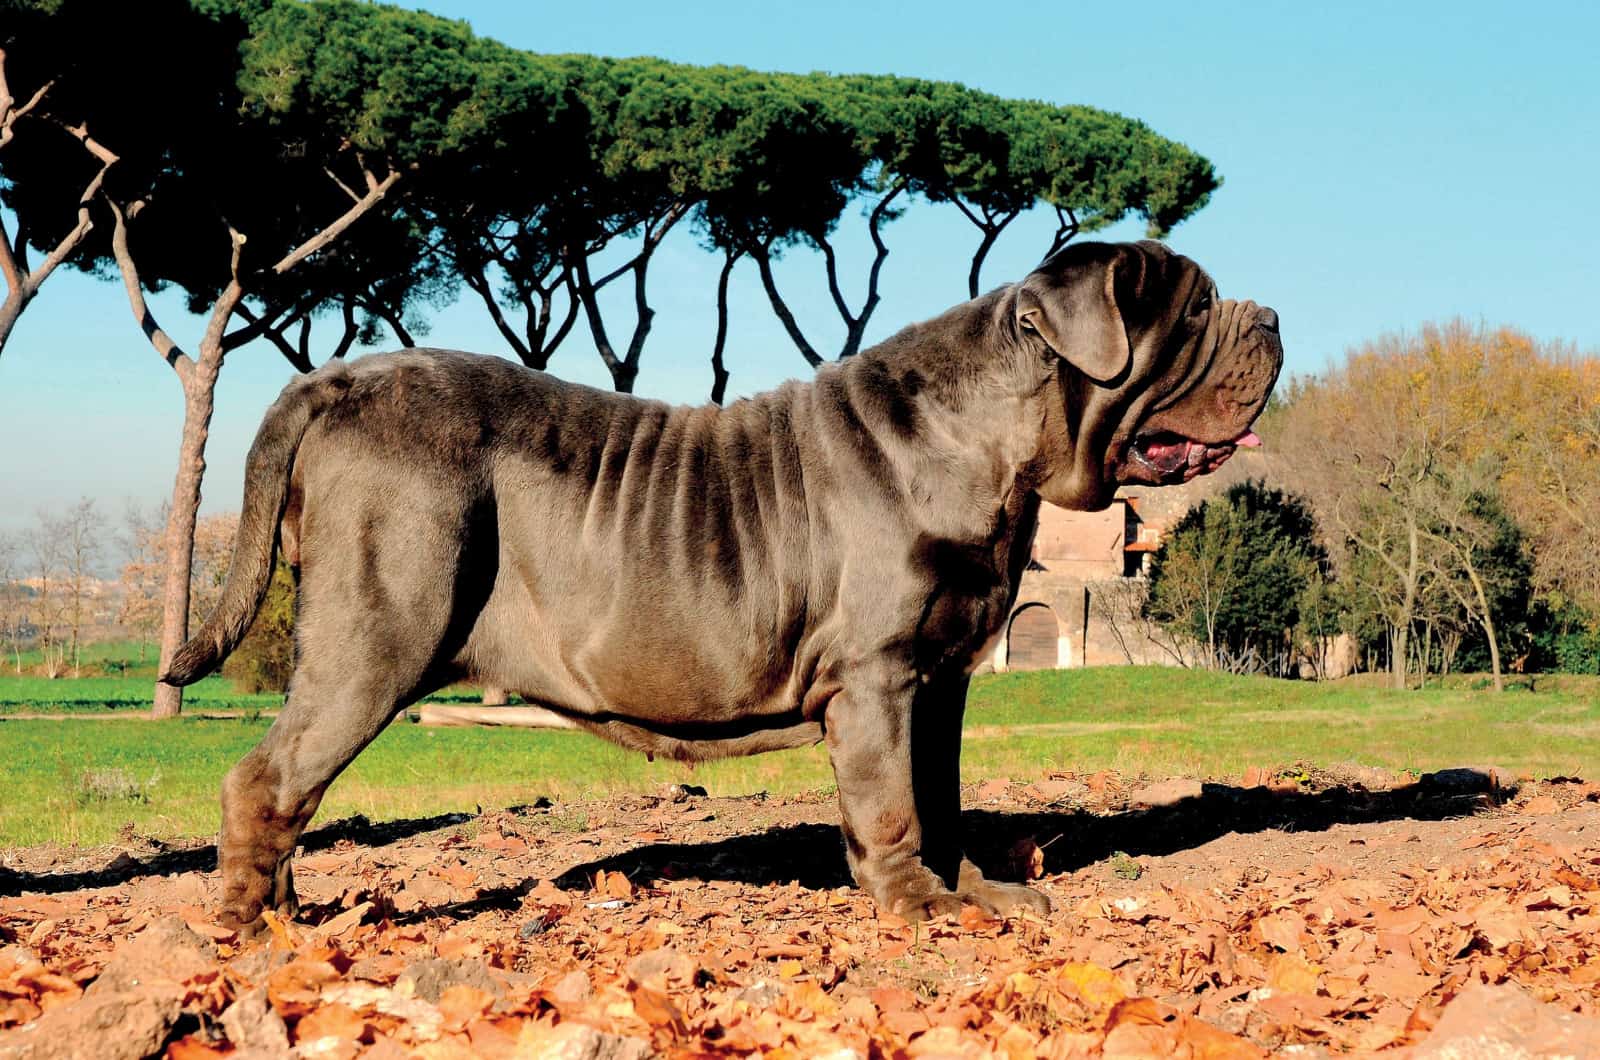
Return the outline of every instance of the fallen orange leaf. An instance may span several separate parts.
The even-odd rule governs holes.
[[[338,1003],[321,1005],[301,1018],[295,1028],[295,1041],[303,1045],[329,1038],[343,1041],[359,1041],[366,1032],[366,1021],[349,1006]]]

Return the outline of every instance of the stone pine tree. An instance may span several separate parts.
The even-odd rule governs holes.
[[[982,264],[1002,232],[1027,209],[1040,204],[1053,208],[1058,222],[1044,257],[1082,231],[1094,231],[1132,214],[1143,217],[1152,234],[1160,235],[1204,205],[1219,182],[1210,163],[1184,146],[1158,136],[1141,123],[1088,108],[1004,100],[954,84],[885,77],[809,77],[777,79],[752,124],[765,134],[751,139],[747,163],[727,165],[718,187],[708,195],[703,221],[710,243],[732,261],[743,255],[753,260],[772,309],[807,363],[817,367],[828,357],[800,325],[778,283],[772,263],[787,250],[798,247],[816,250],[845,335],[834,356],[857,353],[880,296],[881,277],[890,252],[886,228],[916,199],[953,203],[980,232],[966,276],[969,297],[980,293]],[[860,203],[872,252],[860,301],[848,298],[836,245],[850,204]]]
[[[87,126],[119,156],[99,187],[94,227],[78,249],[76,263],[120,276],[136,324],[160,358],[172,368],[184,393],[184,422],[165,544],[162,665],[186,636],[194,531],[215,389],[226,355],[255,338],[276,335],[334,304],[389,311],[406,304],[406,293],[373,294],[375,257],[336,253],[362,236],[361,222],[389,209],[427,160],[473,139],[481,81],[506,49],[480,43],[460,24],[402,11],[351,3],[156,3],[117,7],[67,0],[48,5],[47,27],[68,24],[94,40],[94,62],[57,63],[71,72],[54,88],[63,98],[63,120]],[[75,188],[55,175],[81,165],[57,138],[21,159],[5,158],[8,195],[30,213]],[[145,294],[175,285],[205,322],[189,352],[158,320]],[[154,713],[168,717],[181,707],[181,690],[158,683]],[[71,36],[45,32],[12,45],[12,54],[58,46]],[[387,268],[406,274],[411,262]]]
[[[829,357],[856,353],[879,301],[888,224],[915,200],[955,202],[981,229],[968,287],[1001,230],[1027,205],[1042,202],[1062,209],[1058,239],[1134,211],[1164,228],[1200,206],[1216,181],[1204,159],[1128,120],[1083,109],[1007,102],[953,85],[880,77],[795,76],[637,60],[532,55],[475,37],[465,25],[398,8],[340,0],[158,0],[120,7],[87,0],[0,0],[6,80],[0,95],[0,197],[17,222],[0,262],[11,294],[0,320],[13,319],[49,270],[65,263],[120,281],[136,327],[177,379],[184,396],[183,430],[164,546],[162,664],[186,636],[194,533],[216,385],[228,354],[261,339],[302,372],[385,328],[407,346],[461,283],[481,302],[509,346],[524,363],[541,368],[582,317],[617,390],[633,390],[654,317],[647,280],[662,240],[690,221],[721,256],[713,396],[726,390],[727,291],[738,262],[752,260],[772,308],[809,364],[822,364],[825,350],[803,331],[771,267],[782,252],[815,250],[846,333]],[[835,245],[840,219],[860,204],[874,250],[862,297],[850,298]],[[158,320],[149,293],[177,289],[201,322],[184,342],[175,323]],[[181,690],[158,685],[156,713],[177,713]]]

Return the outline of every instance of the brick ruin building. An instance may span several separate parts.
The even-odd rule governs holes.
[[[1078,512],[1042,504],[1032,554],[1005,630],[979,672],[1135,664],[1178,665],[1180,652],[1191,666],[1201,663],[1194,644],[1180,644],[1141,613],[1146,589],[1144,577],[1165,533],[1193,506],[1247,478],[1266,478],[1268,469],[1260,452],[1240,453],[1219,472],[1186,484],[1161,487],[1124,487],[1104,512]],[[1320,646],[1316,666],[1303,654],[1294,666],[1299,676],[1337,679],[1361,669],[1358,645],[1343,632]]]
[[[1096,607],[1096,594],[1118,595],[1127,580],[1143,578],[1151,555],[1159,548],[1162,531],[1199,499],[1184,487],[1167,487],[1160,490],[1121,489],[1111,506],[1102,512],[1078,512],[1042,504],[1030,563],[1024,574],[1006,631],[984,668],[1000,671],[1144,663],[1174,663],[1173,656],[1132,621],[1118,622],[1107,617],[1110,601]]]

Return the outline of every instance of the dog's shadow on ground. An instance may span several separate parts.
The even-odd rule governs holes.
[[[1031,839],[1043,848],[1045,873],[1068,872],[1100,861],[1119,851],[1135,856],[1157,856],[1195,847],[1227,834],[1267,831],[1316,832],[1337,824],[1411,819],[1425,821],[1476,815],[1516,792],[1495,788],[1492,778],[1473,770],[1449,770],[1396,790],[1373,791],[1357,786],[1306,792],[1204,784],[1200,794],[1165,806],[1100,813],[1070,806],[1036,811],[969,809],[963,815],[966,851],[989,872],[1002,878],[1010,849],[1021,839]],[[642,883],[659,878],[722,880],[755,884],[796,883],[811,890],[850,885],[840,830],[833,824],[803,823],[775,827],[705,842],[653,843],[565,868],[553,881],[566,890],[586,890],[601,868]],[[216,866],[214,844],[133,856],[123,853],[103,869],[79,872],[27,872],[0,868],[0,894],[59,893],[120,884],[139,877],[209,871]],[[470,814],[447,815],[374,824],[357,817],[307,832],[302,849],[323,850],[344,839],[370,847],[468,822]],[[538,881],[533,878],[483,891],[474,899],[416,910],[398,919],[470,915],[482,909],[514,907]]]
[[[138,857],[124,851],[103,868],[83,871],[19,871],[0,866],[0,897],[29,893],[51,894],[118,885],[137,878],[193,872],[209,872],[216,868],[217,852],[216,844],[198,844],[169,848],[159,840],[147,841],[154,849]],[[324,850],[345,839],[363,846],[377,847],[416,835],[467,823],[474,815],[463,813],[449,813],[426,817],[374,823],[359,815],[335,821],[303,834],[299,848],[305,851]]]
[[[1313,793],[1204,784],[1200,794],[1165,806],[1106,813],[1070,808],[1027,811],[968,809],[963,813],[964,843],[968,855],[990,874],[1003,879],[1012,847],[1028,838],[1042,847],[1045,874],[1073,871],[1122,852],[1135,856],[1158,856],[1196,847],[1228,834],[1268,831],[1317,832],[1334,825],[1409,819],[1431,821],[1475,815],[1516,794],[1514,789],[1494,789],[1492,779],[1469,769],[1443,773],[1445,780],[1374,792],[1360,787],[1337,787]],[[703,843],[654,843],[571,867],[553,882],[566,889],[587,888],[598,870],[620,872],[636,882],[665,877],[729,880],[756,884],[797,883],[812,890],[851,884],[840,831],[835,825],[799,824]]]

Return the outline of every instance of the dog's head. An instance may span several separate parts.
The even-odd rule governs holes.
[[[1015,287],[1014,317],[1023,345],[1047,374],[1044,439],[1035,464],[1038,493],[1049,502],[1076,509],[1104,508],[1120,484],[1175,484],[1216,469],[1239,447],[1259,444],[1250,427],[1266,403],[1284,357],[1275,312],[1252,302],[1218,299],[1214,282],[1198,265],[1161,244],[1147,241],[1130,244],[1076,243],[1053,256]]]

